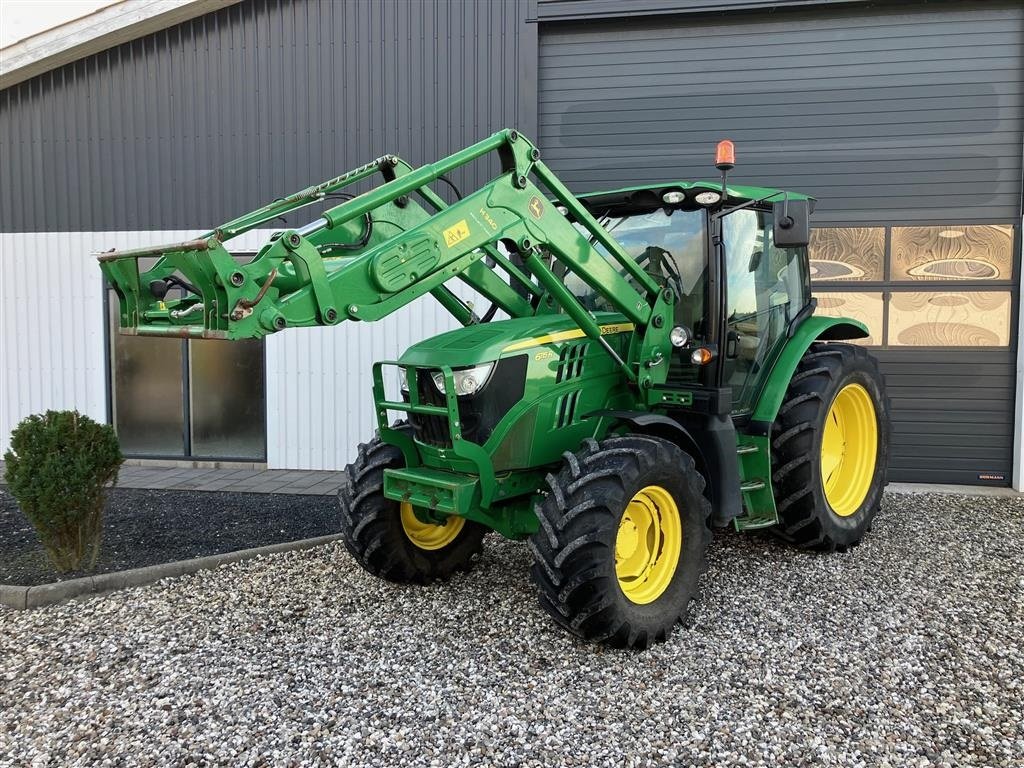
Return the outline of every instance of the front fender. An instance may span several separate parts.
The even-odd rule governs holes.
[[[766,435],[770,433],[770,426],[775,420],[791,380],[803,356],[816,340],[833,341],[868,337],[869,333],[867,326],[857,320],[819,316],[811,316],[797,326],[778,358],[760,395],[751,417],[751,431],[755,433],[761,432]]]
[[[719,528],[742,514],[736,432],[729,414],[695,414],[690,425],[681,423],[679,419],[663,414],[638,411],[610,410],[598,414],[616,419],[612,424],[625,424],[634,432],[665,439],[678,445],[694,459],[697,469],[704,477],[706,484],[706,494],[711,502],[714,513],[711,523]]]

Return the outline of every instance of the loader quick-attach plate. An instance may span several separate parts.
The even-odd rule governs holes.
[[[389,499],[408,502],[428,515],[432,512],[448,515],[457,515],[465,517],[474,505],[474,497],[479,482],[477,478],[424,467],[417,468],[387,469],[384,473],[384,496]]]

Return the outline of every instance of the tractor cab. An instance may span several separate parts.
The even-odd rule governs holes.
[[[580,198],[589,211],[648,275],[673,294],[674,354],[669,361],[668,383],[684,386],[729,387],[733,415],[747,415],[792,326],[812,313],[806,236],[811,197],[760,187],[726,187],[714,182],[679,182],[590,194]],[[566,274],[565,283],[590,311],[612,310],[604,296],[573,274]],[[612,257],[599,242],[590,241],[595,250],[612,261]],[[777,226],[781,217],[800,219],[784,229]],[[796,228],[799,239],[789,235]]]

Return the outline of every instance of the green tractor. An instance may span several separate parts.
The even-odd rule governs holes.
[[[369,572],[391,581],[422,584],[471,568],[488,530],[529,543],[540,602],[560,626],[588,641],[638,649],[663,640],[685,616],[697,590],[713,528],[767,529],[800,548],[838,551],[860,542],[880,506],[888,454],[890,413],[877,363],[862,347],[839,342],[869,335],[858,321],[815,316],[807,253],[812,198],[778,190],[727,184],[734,147],[722,141],[716,163],[722,179],[710,182],[666,182],[575,197],[542,161],[539,150],[516,130],[504,130],[443,160],[416,169],[392,154],[256,210],[189,242],[99,255],[102,270],[118,295],[122,334],[229,339],[256,338],[288,328],[378,320],[429,292],[463,327],[412,345],[399,359],[373,365],[373,397],[379,432],[360,448],[339,494],[341,531],[350,554]],[[309,225],[275,233],[252,260],[243,264],[223,247],[230,239],[302,206],[326,206]],[[496,153],[501,173],[465,196],[447,178],[453,170]],[[449,205],[430,185],[447,182],[458,199]]]

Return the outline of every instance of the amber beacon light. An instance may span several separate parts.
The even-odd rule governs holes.
[[[715,164],[717,169],[721,171],[728,171],[735,167],[735,144],[730,140],[726,139],[721,141],[717,144]]]
[[[721,174],[721,199],[723,203],[728,199],[727,180],[728,171],[735,167],[735,148],[734,144],[731,140],[725,139],[718,142],[716,149],[715,165]]]

